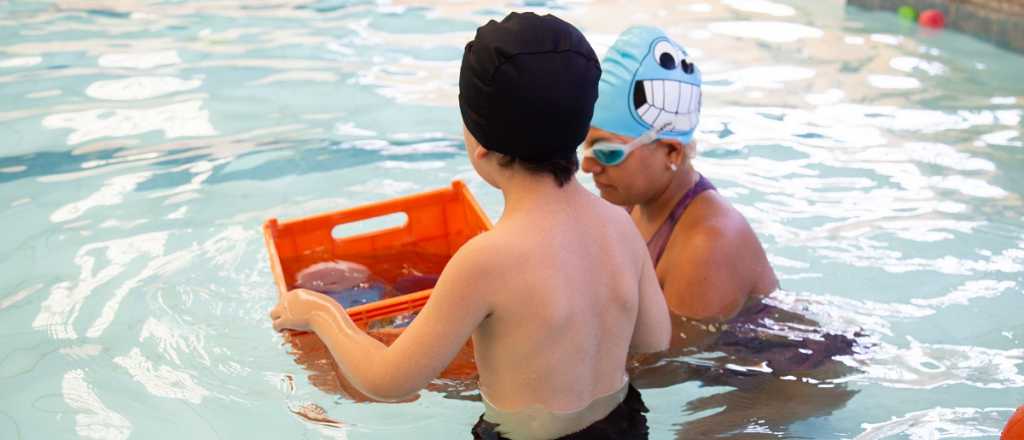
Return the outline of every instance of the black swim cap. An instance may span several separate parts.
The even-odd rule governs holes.
[[[601,73],[599,61],[589,43],[579,30],[570,24],[552,15],[539,16],[533,13],[511,13],[499,23],[492,20],[478,29],[475,38],[465,46],[459,81],[459,103],[463,121],[468,130],[487,149],[529,162],[537,163],[575,157],[576,148],[583,142],[588,131],[598,93],[598,83]]]

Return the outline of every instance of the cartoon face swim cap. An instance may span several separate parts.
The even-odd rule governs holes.
[[[689,58],[685,49],[670,39],[659,29],[651,27],[633,27],[626,30],[609,49],[601,64],[603,72],[599,84],[599,96],[595,109],[592,126],[622,135],[635,138],[649,132],[652,128],[663,129],[657,137],[676,139],[685,143],[690,142],[699,120],[699,113],[701,106],[701,72]]]

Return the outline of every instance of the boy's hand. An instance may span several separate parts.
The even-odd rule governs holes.
[[[324,307],[325,301],[334,302],[329,297],[317,292],[305,289],[294,289],[282,295],[277,305],[271,310],[270,315],[275,331],[282,331],[286,329],[304,331],[310,331],[310,318],[318,308]]]

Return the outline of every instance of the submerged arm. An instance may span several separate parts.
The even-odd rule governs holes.
[[[490,311],[489,301],[478,287],[486,274],[481,268],[485,263],[475,256],[479,253],[471,240],[453,257],[439,279],[427,304],[412,323],[390,347],[369,336],[356,325],[338,303],[325,295],[302,289],[293,290],[282,296],[280,303],[271,313],[275,330],[292,329],[313,331],[323,340],[344,375],[361,391],[372,398],[382,400],[399,400],[420,390],[444,369]]]

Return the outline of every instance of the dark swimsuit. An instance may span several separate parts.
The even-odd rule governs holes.
[[[744,307],[735,317],[726,322],[711,349],[733,354],[741,354],[745,357],[753,356],[764,361],[777,374],[811,370],[821,366],[836,356],[853,354],[854,340],[844,335],[826,333],[795,339],[779,336],[768,331],[770,324],[784,321],[792,313],[760,301],[756,301]],[[675,228],[685,211],[698,196],[706,191],[718,189],[701,174],[698,180],[678,201],[664,222],[646,243],[656,268],[660,261]]]
[[[558,440],[647,440],[650,433],[645,414],[649,411],[645,405],[638,390],[629,384],[623,401],[611,411],[608,415],[580,431],[558,438]],[[497,431],[498,425],[487,421],[482,415],[472,429],[473,439],[490,440],[508,440]]]
[[[707,179],[703,175],[699,175],[699,179],[678,201],[664,222],[647,242],[647,246],[656,267],[665,252],[667,245],[678,222],[691,203],[702,193],[709,190],[717,190],[713,184]]]

